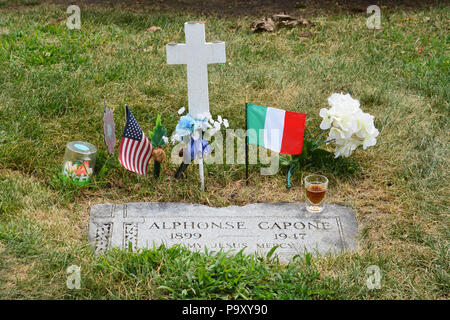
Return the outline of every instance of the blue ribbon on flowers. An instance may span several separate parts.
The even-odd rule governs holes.
[[[189,152],[191,156],[191,161],[198,157],[203,157],[211,152],[211,148],[209,144],[206,140],[202,139],[200,139],[194,140],[192,137],[189,144],[188,143],[188,148],[187,152]]]

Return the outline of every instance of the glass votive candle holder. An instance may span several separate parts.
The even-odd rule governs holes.
[[[97,153],[97,148],[93,145],[87,142],[79,141],[74,141],[67,143],[66,148],[64,159],[63,168],[63,177],[72,181],[80,185],[84,185],[90,183],[94,170]]]

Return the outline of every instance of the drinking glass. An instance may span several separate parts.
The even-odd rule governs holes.
[[[328,180],[324,175],[312,174],[314,175],[309,175],[305,177],[304,181],[305,185],[306,201],[305,202],[307,211],[311,213],[319,213],[323,211],[325,206],[325,201],[328,185]]]

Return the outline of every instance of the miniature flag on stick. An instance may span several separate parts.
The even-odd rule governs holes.
[[[302,152],[306,115],[305,113],[292,112],[274,108],[250,104],[246,104],[246,127],[247,131],[246,144],[246,177],[248,185],[248,146],[249,144],[263,147],[279,153],[295,155]]]
[[[129,109],[126,105],[126,123],[119,150],[119,161],[126,169],[142,175],[146,175],[149,161],[152,155],[153,148],[151,143],[147,138]]]
[[[247,104],[247,130],[254,130],[254,134],[250,134],[248,138],[248,144],[257,145],[271,150],[275,152],[286,154],[300,154],[302,151],[304,130],[305,126],[306,114],[304,113],[292,112],[274,108],[255,105],[251,104]]]

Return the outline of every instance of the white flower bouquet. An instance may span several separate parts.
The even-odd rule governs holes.
[[[289,165],[288,180],[288,187],[291,187],[290,178],[298,164],[304,166],[311,163],[315,158],[323,156],[330,152],[319,148],[324,145],[334,144],[334,157],[349,157],[358,146],[362,146],[364,150],[376,144],[379,132],[374,125],[374,117],[368,113],[364,113],[360,108],[360,102],[349,95],[351,94],[333,93],[328,99],[329,109],[325,108],[321,109],[319,114],[322,118],[321,125],[304,138],[302,154],[282,158],[281,165]],[[328,132],[328,137],[324,140],[321,138]],[[311,136],[318,130],[318,134]]]

